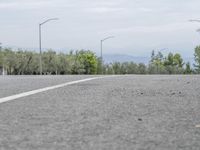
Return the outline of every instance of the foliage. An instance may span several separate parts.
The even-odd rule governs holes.
[[[158,51],[157,56],[153,50],[151,57],[151,59],[148,70],[150,74],[183,74],[184,72],[184,63],[182,58],[180,54],[176,53],[177,54],[169,53],[165,58],[164,56],[160,51],[159,53]]]
[[[48,50],[48,51],[42,53],[42,62],[43,74],[48,74],[52,75],[57,74],[96,74],[97,72],[97,60],[96,56],[93,52],[89,51],[78,51],[74,54],[72,51],[68,54],[61,53],[57,54],[56,52],[52,50]],[[22,75],[35,74],[39,74],[39,54],[34,52],[28,51],[21,51],[23,50],[14,51],[8,48],[6,48],[0,51],[0,66],[4,66],[7,71],[8,75]]]
[[[194,73],[189,63],[184,63],[182,58],[180,54],[176,53],[177,54],[170,53],[165,56],[160,52],[152,51],[151,58],[148,65],[141,63],[138,64],[133,62],[115,62],[108,64],[102,64],[101,58],[99,58],[91,51],[87,50],[87,51],[83,50],[77,51],[70,51],[68,54],[64,53],[57,53],[51,49],[42,53],[42,62],[43,74],[48,74],[53,75],[58,74],[62,75],[69,74],[126,74],[189,74]],[[9,75],[35,75],[40,74],[39,67],[39,60],[40,54],[33,51],[27,51],[19,50],[15,51],[9,48],[5,48],[0,50],[0,68],[4,67]],[[196,72],[200,72],[200,47],[195,48],[195,59],[196,65],[195,63]]]
[[[184,73],[185,74],[192,74],[193,70],[192,71],[191,66],[189,62],[186,63],[186,67]]]
[[[82,51],[76,51],[75,57],[75,61],[73,65],[72,72],[74,74],[96,74],[97,72],[97,63],[98,63],[96,55],[92,52],[88,50],[89,51],[80,50]]]
[[[195,61],[195,65],[194,63],[195,71],[198,73],[200,73],[200,46],[197,46],[195,49],[195,54],[194,55],[195,59],[194,57]]]

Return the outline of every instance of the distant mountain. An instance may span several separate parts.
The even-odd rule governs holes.
[[[143,63],[148,64],[148,63],[150,59],[149,57],[138,57],[129,55],[113,54],[114,55],[110,54],[108,55],[104,55],[103,58],[105,63],[120,62],[130,62],[132,61],[136,63]]]
[[[118,54],[105,54],[103,57],[105,63],[120,62],[132,62],[130,61],[137,63],[141,63],[148,64],[150,60],[150,57],[141,57],[128,55]],[[194,58],[190,57],[184,57],[183,60],[184,58],[184,62],[190,62],[192,66],[194,63]]]

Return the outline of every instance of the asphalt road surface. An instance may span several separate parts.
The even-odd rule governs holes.
[[[132,76],[114,76],[96,79],[46,91],[6,102],[0,104],[0,150],[97,150],[200,150],[200,76],[138,76],[134,75]],[[68,82],[95,77],[93,76],[2,76],[0,79],[0,99],[17,94],[51,86],[62,84]]]

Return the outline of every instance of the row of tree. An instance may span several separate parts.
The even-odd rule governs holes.
[[[48,51],[42,53],[42,66],[43,74],[52,74],[50,75],[57,74],[97,74],[97,58],[95,54],[93,52],[89,51],[82,51],[84,50],[74,52],[72,51],[68,54],[61,53],[57,54],[56,52],[52,50],[48,50]],[[40,58],[39,54],[35,52],[29,51],[21,51],[23,50],[14,51],[11,49],[7,49],[7,48],[0,51],[0,66],[3,66],[6,71],[8,75],[30,75],[28,74],[35,75],[40,74],[39,58]]]
[[[161,52],[155,53],[155,51],[152,51],[151,58],[148,65],[141,63],[138,64],[133,62],[122,62],[124,63],[116,62],[102,65],[101,59],[96,56],[94,52],[88,50],[86,51],[83,50],[79,51],[70,51],[68,54],[64,53],[56,53],[55,51],[51,50],[42,53],[42,62],[43,74],[62,74],[60,75],[69,74],[129,74],[185,74],[200,73],[200,46],[195,48],[195,52],[194,56],[195,62],[196,62],[192,68],[189,62],[185,63],[182,58],[180,54],[176,53],[177,54],[170,53],[165,57]],[[8,48],[0,48],[0,68],[4,68],[9,75],[35,75],[40,74],[39,63],[39,54],[35,52],[31,51],[24,51],[20,50],[16,51]]]

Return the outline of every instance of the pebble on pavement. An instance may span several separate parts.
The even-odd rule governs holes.
[[[200,128],[200,124],[195,126],[196,128]]]

